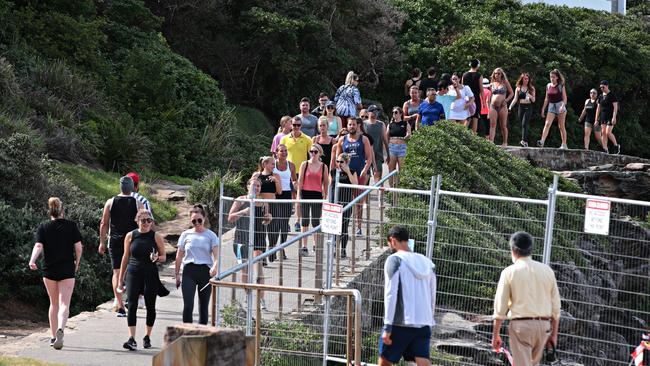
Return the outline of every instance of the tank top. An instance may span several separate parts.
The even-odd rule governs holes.
[[[548,102],[551,103],[557,103],[563,101],[562,90],[562,88],[559,83],[555,86],[551,85],[547,88],[547,92]]]
[[[525,91],[524,92],[521,88],[518,95],[518,99],[526,99],[527,94],[527,90]]]
[[[323,154],[321,158],[321,161],[327,164],[329,164],[331,160],[331,156],[333,144],[333,140],[332,138],[328,144],[318,144],[322,147],[323,151]]]
[[[391,122],[389,125],[389,137],[405,137],[407,132],[407,122],[405,121],[402,121],[398,122]]]
[[[329,136],[336,136],[338,132],[338,118],[335,116],[334,116],[331,121],[328,117],[328,124],[329,122],[328,128],[328,132],[327,132]]]
[[[355,141],[353,142],[349,140],[349,135],[345,135],[342,147],[343,152],[349,154],[351,158],[349,165],[350,169],[356,172],[359,177],[366,163],[365,151],[361,136]]]
[[[585,114],[586,112],[585,122],[593,124],[595,121],[597,103],[589,99],[585,105]]]
[[[317,172],[311,171],[309,167],[309,163],[306,163],[304,170],[304,177],[302,191],[309,191],[322,192],[323,172],[325,168],[325,164],[321,163],[319,168]]]
[[[286,163],[286,169],[283,171],[279,170],[277,166],[277,160],[276,163],[275,167],[273,171],[274,174],[278,174],[280,176],[281,184],[282,191],[291,191],[291,171],[288,160]]]
[[[419,105],[416,105],[409,100],[407,103],[408,105],[407,111],[409,116],[417,113],[419,109]]]
[[[130,246],[130,254],[128,267],[128,271],[132,273],[138,272],[139,273],[145,273],[156,269],[156,264],[150,260],[150,255],[155,249],[157,252],[157,247],[155,241],[155,231],[150,231],[142,234],[138,229],[132,230],[132,238]]]
[[[121,239],[129,232],[138,228],[135,218],[137,213],[137,207],[136,198],[129,196],[115,196],[113,198],[110,210],[110,237],[114,239]]]
[[[250,216],[246,215],[239,218],[236,222],[235,238],[235,243],[247,245],[249,242],[249,228]],[[254,231],[256,233],[264,233],[265,229],[263,223],[264,210],[263,206],[255,206]],[[244,210],[250,206],[250,202],[240,202],[240,210]]]
[[[264,175],[266,174],[259,174],[259,179],[261,182],[261,189],[260,193],[276,193],[276,189],[275,182],[271,181],[270,178],[273,174]]]

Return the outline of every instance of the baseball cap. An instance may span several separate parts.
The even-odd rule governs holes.
[[[138,174],[134,172],[130,172],[125,175],[129,177],[133,180],[134,186],[138,186],[139,182],[140,179]]]
[[[334,106],[335,104],[334,102],[330,100],[331,101],[327,101],[325,105],[326,107],[329,106]]]
[[[489,80],[487,78],[483,78],[483,81],[482,82],[484,86],[486,86],[490,84]]]

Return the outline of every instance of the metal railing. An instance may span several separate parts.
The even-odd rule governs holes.
[[[326,296],[341,297],[346,297],[346,344],[345,361],[347,365],[361,365],[361,330],[362,306],[361,295],[358,290],[350,289],[324,289],[291,287],[222,281],[211,280],[210,283],[213,288],[213,294],[219,287],[237,288],[245,290],[249,292],[255,291],[257,294],[255,304],[256,313],[255,330],[255,342],[256,346],[255,355],[255,365],[261,365],[261,358],[262,318],[260,302],[262,291]],[[216,303],[212,302],[212,325],[216,326]]]

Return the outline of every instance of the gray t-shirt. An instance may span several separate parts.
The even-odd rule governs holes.
[[[182,262],[183,266],[188,263],[193,263],[199,265],[213,266],[212,249],[219,245],[219,239],[213,231],[207,229],[200,233],[195,232],[192,228],[183,232],[180,237],[178,243],[178,249],[185,252]]]
[[[377,162],[383,162],[383,153],[385,149],[383,143],[383,138],[385,131],[385,123],[376,119],[376,123],[370,123],[367,121],[364,122],[364,126],[367,134],[371,136],[374,142],[373,146],[373,150],[375,158]]]
[[[310,114],[305,117],[300,114],[296,117],[300,117],[302,121],[302,125],[301,129],[302,133],[303,133],[310,137],[314,137],[316,134],[317,136],[318,117],[315,116],[311,114]]]

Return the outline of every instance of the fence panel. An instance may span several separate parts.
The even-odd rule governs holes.
[[[435,365],[483,365],[498,362],[490,346],[492,326],[491,318],[494,296],[500,272],[512,263],[508,243],[508,236],[519,230],[528,231],[535,239],[534,259],[541,261],[547,208],[546,201],[488,198],[483,196],[442,191],[439,196],[436,235],[432,259],[435,263],[438,280],[436,326],[433,335],[433,346],[432,359]]]
[[[639,344],[641,334],[648,331],[650,320],[650,216],[650,204],[646,202],[628,203],[611,202],[609,236],[584,233],[586,197],[558,197],[551,255],[551,265],[555,271],[562,299],[563,314],[560,324],[560,351],[564,359],[570,359],[586,365],[610,366],[628,364],[633,347]]]

